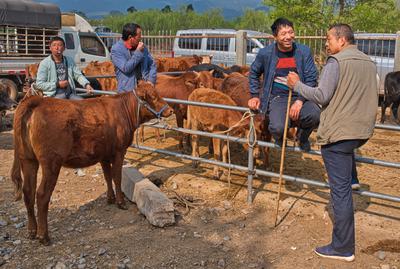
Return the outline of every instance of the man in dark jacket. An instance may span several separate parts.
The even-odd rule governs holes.
[[[269,130],[275,140],[276,144],[281,145],[284,129],[288,98],[287,76],[290,70],[299,74],[301,81],[310,86],[316,86],[318,73],[309,47],[294,42],[295,36],[293,23],[285,18],[280,18],[275,21],[271,27],[276,42],[260,50],[255,60],[251,66],[249,78],[251,98],[248,103],[249,108],[254,109],[261,109],[262,112],[269,114]],[[291,120],[290,125],[293,126],[295,122],[299,128],[297,135],[302,150],[310,151],[310,144],[308,139],[313,129],[317,127],[319,123],[320,108],[313,102],[306,99],[298,93],[294,93],[291,104],[289,115]],[[263,75],[264,82],[261,88],[260,84],[260,76]]]

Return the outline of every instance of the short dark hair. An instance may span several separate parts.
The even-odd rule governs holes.
[[[352,29],[350,26],[350,25],[342,23],[336,23],[338,24],[334,24],[329,27],[329,31],[333,29],[335,30],[335,34],[337,38],[344,37],[349,44],[354,44],[355,42],[354,34]]]
[[[135,37],[137,34],[137,29],[141,29],[141,26],[135,23],[128,23],[123,26],[122,34],[122,38],[124,41],[128,40],[129,36]]]
[[[277,36],[280,28],[284,26],[289,26],[294,29],[293,22],[285,18],[279,18],[274,21],[275,22],[271,25],[271,29],[274,36]]]
[[[55,36],[51,38],[49,42],[49,46],[50,45],[54,42],[57,41],[61,41],[65,47],[65,43],[64,39],[58,36]]]

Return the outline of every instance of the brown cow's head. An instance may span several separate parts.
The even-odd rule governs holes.
[[[214,81],[211,72],[207,71],[195,72],[196,71],[192,72],[187,72],[183,74],[186,87],[190,92],[197,88],[214,88]]]
[[[137,96],[143,101],[141,111],[140,111],[142,119],[145,121],[153,118],[162,116],[163,117],[170,117],[173,113],[173,109],[167,104],[165,100],[160,97],[155,88],[150,82],[140,81],[135,91]]]
[[[11,99],[10,99],[7,88],[6,87],[4,84],[0,83],[0,112],[6,110],[8,110],[16,106],[16,103]]]

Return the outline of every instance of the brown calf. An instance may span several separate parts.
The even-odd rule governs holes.
[[[243,137],[249,131],[249,118],[241,122],[242,116],[242,112],[228,110],[204,107],[192,106],[189,105],[188,112],[187,128],[195,130],[205,131],[215,133],[220,133],[227,130],[231,127],[237,124],[239,124],[229,132],[230,135]],[[191,101],[202,102],[236,106],[236,104],[230,97],[219,91],[212,89],[204,88],[200,88],[193,91],[187,100]],[[227,145],[225,141],[213,138],[212,138],[214,153],[214,158],[219,161],[222,156],[223,162],[227,162]],[[198,135],[192,135],[192,156],[199,157]],[[214,166],[214,178],[220,178],[219,166]],[[193,162],[194,166],[196,166],[198,162]]]
[[[111,61],[100,62],[96,61],[92,61],[83,69],[83,73],[87,76],[105,76],[107,75],[111,76],[115,76],[115,71],[114,66]],[[98,78],[96,79],[101,86],[101,90],[114,91],[117,89],[117,81],[115,77],[111,77],[113,78]]]

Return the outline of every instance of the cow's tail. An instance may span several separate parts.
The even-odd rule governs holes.
[[[14,157],[13,164],[11,172],[11,179],[14,184],[15,198],[16,202],[22,198],[22,190],[23,180],[21,172],[21,167],[19,155],[19,149],[24,149],[24,152],[30,150],[26,148],[27,144],[25,140],[27,137],[27,122],[32,113],[33,109],[39,105],[43,98],[37,96],[33,96],[21,102],[16,111],[14,115],[14,121],[13,125],[14,129]]]

